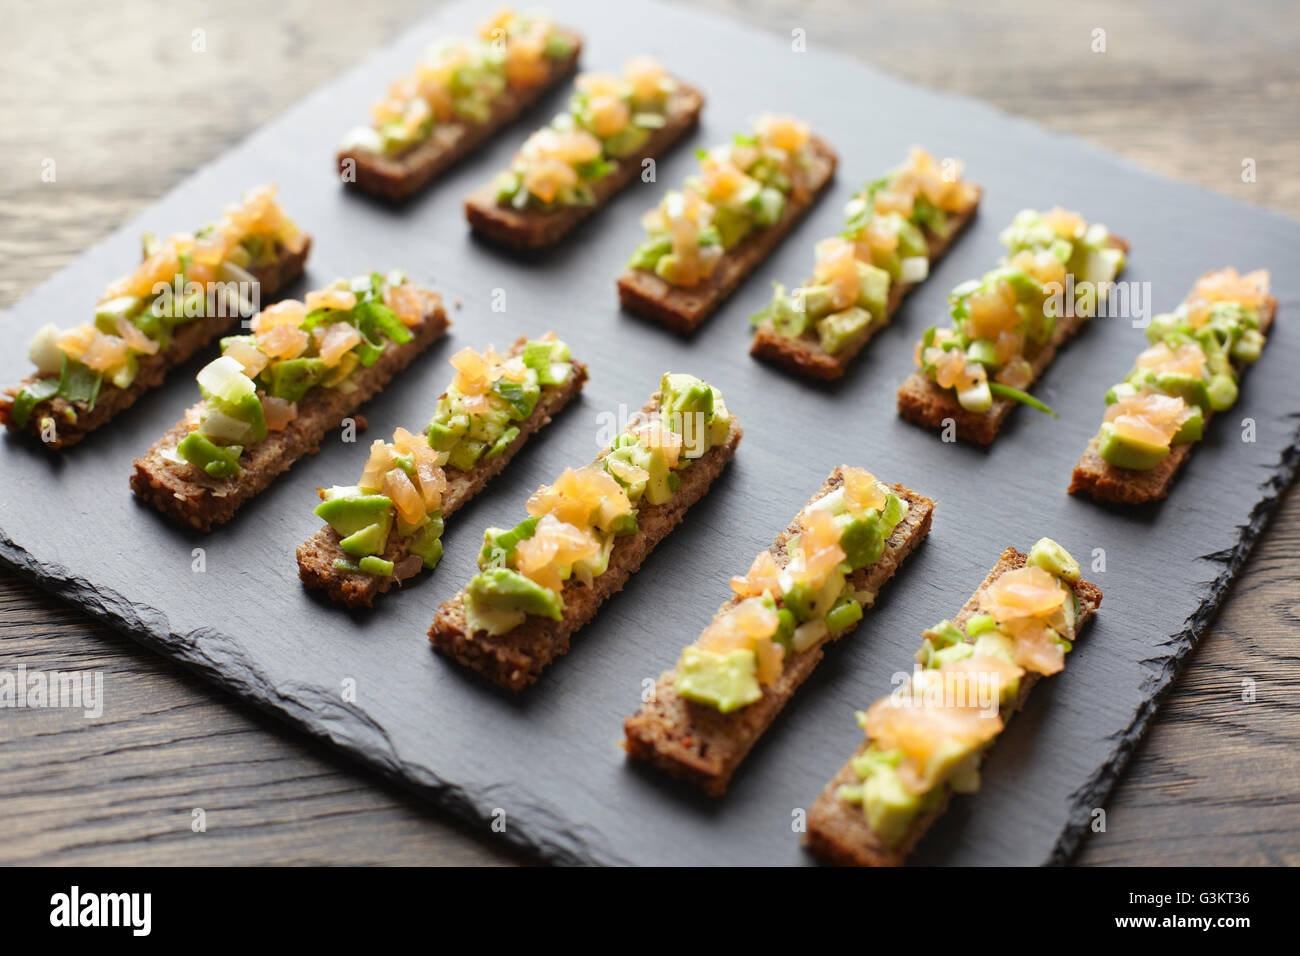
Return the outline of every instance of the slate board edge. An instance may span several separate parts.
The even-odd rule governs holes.
[[[338,722],[323,720],[319,709],[267,681],[249,660],[240,642],[214,627],[180,635],[170,632],[166,615],[149,605],[133,602],[111,589],[99,587],[80,577],[63,575],[61,565],[41,563],[0,529],[0,563],[35,585],[162,656],[179,663],[199,677],[363,765],[470,824],[487,825],[492,819],[492,805],[503,801],[499,795],[480,806],[462,788],[418,766],[401,763],[389,744],[386,733],[363,712],[332,696],[316,695],[316,701],[344,711],[350,720],[374,731],[383,748],[352,735],[343,736],[320,729]],[[519,823],[498,835],[515,848],[550,862],[571,865],[631,865],[630,861],[602,852],[569,829],[569,820],[558,830],[555,816],[532,804],[523,791],[513,791],[509,796],[513,803],[550,816],[552,825],[535,825],[522,813],[514,814]],[[239,668],[220,669],[199,644],[229,647],[241,661]],[[233,679],[236,672],[248,680]]]
[[[1075,810],[1048,858],[1047,865],[1064,865],[1070,861],[1089,832],[1092,811],[1103,804],[1123,773],[1129,760],[1167,696],[1184,662],[1218,612],[1231,585],[1277,506],[1283,493],[1290,487],[1300,466],[1300,429],[1298,425],[1273,474],[1257,487],[1265,494],[1253,510],[1248,524],[1242,528],[1237,547],[1229,551],[1200,556],[1204,561],[1223,561],[1224,567],[1211,584],[1205,599],[1184,629],[1171,636],[1170,641],[1177,649],[1164,661],[1160,671],[1145,682],[1146,699],[1132,722],[1119,739],[1113,758],[1071,795]],[[1195,467],[1194,455],[1185,467]]]

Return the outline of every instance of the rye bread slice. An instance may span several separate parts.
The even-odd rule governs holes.
[[[769,319],[756,328],[750,351],[751,356],[768,361],[797,373],[819,380],[833,380],[842,376],[855,356],[861,352],[878,331],[888,324],[903,300],[919,283],[891,283],[885,316],[876,317],[858,334],[834,354],[826,352],[821,346],[819,336],[810,328],[797,338],[781,335]],[[931,268],[943,257],[954,242],[975,217],[983,190],[976,185],[977,194],[975,203],[968,211],[952,216],[947,234],[942,237],[924,228]]]
[[[1128,504],[1140,504],[1163,499],[1168,495],[1178,471],[1191,454],[1196,442],[1172,446],[1169,455],[1151,470],[1126,469],[1109,464],[1100,455],[1100,432],[1090,442],[1073,471],[1069,492],[1073,494],[1088,494],[1096,500]],[[1266,336],[1276,315],[1277,300],[1270,296],[1264,302],[1260,310],[1260,329]],[[1206,427],[1212,416],[1207,410],[1204,414]]]
[[[574,71],[581,51],[581,35],[558,26],[555,31],[567,38],[573,48],[568,56],[547,61],[547,77],[539,83],[520,90],[505,89],[492,103],[488,117],[480,122],[458,119],[436,125],[428,138],[397,155],[392,156],[358,147],[342,148],[337,155],[338,170],[345,184],[393,202],[399,202],[422,190],[431,180],[464,158],[513,121]],[[350,160],[354,178],[348,178]]]
[[[727,714],[681,697],[675,690],[675,669],[662,673],[652,699],[624,723],[626,752],[635,759],[645,761],[697,786],[710,796],[722,796],[738,766],[824,655],[825,646],[856,628],[856,623],[841,632],[825,637],[809,648],[788,658],[776,683],[763,687],[762,697],[750,705]],[[897,483],[891,489],[908,503],[909,511],[887,539],[882,557],[871,566],[855,571],[849,580],[855,589],[877,594],[930,531],[934,502]],[[800,532],[798,515],[776,539],[771,551],[780,567],[788,563],[787,545]],[[837,467],[808,505],[843,485],[842,469]],[[735,596],[720,607],[719,616],[740,603]]]
[[[128,387],[120,388],[107,381],[102,384],[93,408],[87,412],[85,403],[68,401],[58,396],[38,403],[33,409],[25,425],[19,426],[11,420],[11,403],[0,401],[0,422],[16,432],[26,432],[41,440],[41,417],[52,416],[56,422],[55,439],[44,443],[47,448],[57,449],[73,445],[135,403],[142,395],[161,384],[171,369],[182,364],[231,329],[241,319],[237,314],[226,317],[201,317],[177,326],[167,347],[150,356],[139,355],[136,377]],[[265,301],[301,276],[311,245],[311,237],[304,235],[303,248],[295,254],[285,250],[276,262],[252,271],[259,284],[259,297]],[[7,388],[4,396],[13,397],[24,387],[38,381],[42,376],[26,377],[18,386]],[[75,421],[69,421],[68,413],[75,415]]]
[[[340,388],[313,388],[298,405],[298,416],[283,430],[270,433],[267,438],[245,448],[240,459],[241,471],[233,476],[215,479],[188,462],[171,460],[163,456],[164,450],[173,450],[190,431],[187,417],[179,421],[140,458],[135,459],[130,482],[134,494],[177,522],[205,531],[228,521],[243,502],[259,493],[303,455],[317,453],[322,437],[337,427],[363,403],[384,388],[393,377],[445,332],[449,323],[439,294],[424,290],[426,303],[423,321],[410,329],[414,337],[405,344],[388,343],[378,360],[368,368],[359,368],[346,379],[355,387],[347,391]],[[200,413],[205,404],[202,400],[190,410],[190,416]]]
[[[907,378],[898,391],[898,409],[901,416],[917,425],[935,430],[942,430],[947,419],[953,419],[956,437],[975,444],[988,445],[994,441],[1003,423],[1019,402],[994,396],[991,407],[985,412],[971,412],[961,406],[952,390],[942,388],[927,376],[915,371]],[[1089,320],[1073,314],[1058,318],[1051,338],[1044,344],[1026,351],[1025,356],[1031,366],[1033,378],[1031,385],[1038,380],[1053,360],[1058,350],[1076,335]],[[1128,243],[1117,237],[1111,237],[1112,246],[1127,250]]]
[[[664,537],[683,519],[687,510],[705,494],[733,456],[744,432],[733,411],[729,436],[679,472],[680,486],[669,501],[656,505],[644,504],[638,508],[638,531],[616,539],[606,572],[594,578],[590,588],[572,577],[563,587],[564,612],[562,621],[530,616],[521,625],[503,635],[493,636],[482,631],[472,632],[465,619],[463,590],[440,606],[428,636],[436,649],[506,689],[518,692],[537,680],[546,665],[569,650],[571,635],[589,621],[607,598],[619,591]],[[652,415],[658,408],[657,395],[642,408],[640,417]]]
[[[700,91],[677,80],[677,88],[668,97],[664,127],[651,131],[641,149],[631,155],[617,159],[615,169],[591,185],[596,199],[591,205],[559,207],[553,210],[539,210],[530,206],[520,209],[497,203],[495,186],[490,183],[470,194],[465,201],[466,218],[475,233],[515,250],[539,249],[555,244],[582,221],[605,205],[611,197],[641,174],[643,161],[660,157],[697,125],[704,98]]]
[[[587,366],[573,359],[571,375],[563,385],[543,386],[535,408],[527,418],[516,423],[519,433],[515,440],[500,453],[490,459],[480,459],[466,472],[446,465],[447,486],[442,499],[441,513],[444,520],[479,493],[491,478],[498,474],[521,449],[532,435],[551,422],[552,418],[580,393],[588,377]],[[333,527],[326,525],[297,549],[299,575],[306,588],[326,590],[331,600],[349,607],[369,607],[377,594],[383,594],[398,582],[394,577],[339,570],[334,565],[335,560],[353,560],[339,545],[341,538]],[[409,555],[411,538],[399,536],[394,529],[381,557],[396,564]],[[527,337],[522,335],[506,354],[515,355],[522,354]]]
[[[903,839],[895,846],[886,845],[868,825],[861,807],[850,804],[839,797],[839,787],[858,783],[859,779],[850,762],[846,762],[817,798],[808,814],[808,830],[804,840],[809,849],[826,862],[838,865],[873,866],[900,866],[932,824],[946,809],[951,795],[948,791],[933,810],[919,816]],[[953,620],[960,628],[977,611],[979,597],[1002,573],[1026,566],[1027,555],[1007,547],[998,562]],[[1076,640],[1099,607],[1103,592],[1090,582],[1081,580],[1071,585],[1080,604],[1076,625]],[[1021,679],[1018,697],[1001,714],[1006,724],[1022,706],[1030,691],[1041,675],[1028,671]],[[865,739],[854,756],[861,756],[869,747]]]
[[[766,259],[810,209],[832,181],[838,160],[830,144],[814,135],[809,141],[809,162],[807,168],[797,170],[792,178],[792,187],[779,220],[771,226],[754,230],[724,254],[712,275],[694,287],[676,287],[647,269],[627,269],[617,281],[620,303],[626,309],[645,318],[659,322],[680,333],[692,332],[728,298],[745,278]]]

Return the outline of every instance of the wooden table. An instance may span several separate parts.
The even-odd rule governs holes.
[[[300,734],[197,681],[179,668],[0,571],[0,666],[103,671],[107,706],[98,721],[65,710],[0,711],[0,863],[500,863],[513,858],[489,833],[469,832]],[[10,5],[0,37],[0,143],[4,158],[0,206],[0,307],[9,304],[227,146],[396,34],[429,3],[409,0],[357,7],[347,2],[104,3],[66,0],[58,4]],[[1158,172],[1300,217],[1300,20],[1288,2],[1228,5],[1211,2],[1053,4],[835,0],[819,4],[709,0],[705,5],[784,35],[806,29],[810,54],[834,48],[926,85],[991,101],[1006,110],[1105,145]],[[1290,493],[1258,543],[1225,607],[1177,681],[1107,807],[1107,832],[1093,834],[1078,857],[1081,863],[1300,864],[1300,658],[1296,651],[1300,541],[1300,496]],[[1241,182],[1242,159],[1256,160],[1257,182]],[[192,832],[192,809],[206,812],[206,832]],[[56,182],[42,181],[42,161],[55,159]],[[1106,53],[1090,50],[1097,28],[1106,30]],[[1256,701],[1242,703],[1242,682],[1255,681]]]

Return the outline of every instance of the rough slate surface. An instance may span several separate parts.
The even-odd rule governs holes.
[[[331,171],[334,144],[374,97],[439,34],[468,31],[480,12],[464,4],[442,11],[215,162],[29,296],[0,321],[10,341],[25,341],[41,322],[84,320],[99,290],[137,257],[139,231],[192,227],[254,183],[278,180],[287,209],[317,238],[306,284],[396,264],[457,300],[452,333],[365,410],[373,429],[357,446],[331,442],[210,537],[175,529],[128,494],[130,463],[193,402],[195,362],[105,430],[57,458],[6,436],[1,453],[0,557],[53,591],[457,812],[483,818],[504,809],[507,838],[559,862],[807,863],[791,828],[792,810],[807,805],[860,739],[851,712],[891,689],[891,674],[907,668],[925,627],[958,609],[1007,543],[1023,548],[1049,533],[1083,559],[1105,548],[1104,608],[1062,675],[1042,683],[990,755],[980,794],[956,800],[913,858],[926,863],[1042,863],[1067,859],[1248,548],[1297,462],[1300,345],[1295,340],[1300,226],[1286,218],[1151,176],[1114,157],[963,100],[918,90],[825,52],[793,53],[783,40],[672,8],[551,2],[551,10],[587,33],[586,68],[614,68],[628,56],[649,51],[710,95],[700,132],[659,166],[658,184],[635,185],[554,252],[521,261],[469,238],[460,199],[505,163],[524,136],[565,102],[561,91],[400,212],[341,191]],[[1102,391],[1125,373],[1145,340],[1126,320],[1099,320],[1060,356],[1035,393],[1062,412],[1058,421],[1021,409],[990,452],[944,443],[896,418],[893,399],[921,330],[943,317],[947,290],[994,264],[997,234],[1019,207],[1059,203],[1106,223],[1134,244],[1127,278],[1150,283],[1156,311],[1173,307],[1203,270],[1225,264],[1272,269],[1281,311],[1269,345],[1233,411],[1217,418],[1167,503],[1129,514],[1065,496],[1070,470],[1102,414]],[[423,637],[436,605],[468,579],[483,527],[514,523],[535,486],[595,454],[600,413],[640,406],[665,368],[699,373],[719,386],[744,422],[747,435],[730,470],[537,686],[517,698],[495,690],[433,653]],[[837,463],[859,464],[938,499],[934,531],[851,639],[840,642],[749,759],[723,801],[709,801],[647,769],[627,765],[618,746],[622,717],[635,711],[642,682],[668,667],[725,598],[727,576],[743,571]],[[369,439],[426,421],[454,350],[555,327],[592,368],[584,396],[450,524],[441,568],[367,613],[344,613],[306,594],[297,582],[293,548],[316,529],[314,487],[355,479]],[[639,215],[693,168],[692,147],[721,141],[764,109],[799,112],[841,150],[841,178],[807,221],[691,342],[618,312],[613,281],[641,234]],[[797,281],[809,272],[814,241],[839,229],[841,207],[857,184],[899,161],[913,142],[962,159],[987,192],[981,217],[836,388],[814,388],[749,360],[746,316],[768,300],[768,280]],[[17,381],[28,367],[18,349],[0,355],[0,381]],[[191,572],[192,548],[206,548],[206,573]],[[1257,441],[1240,442],[1240,421],[1255,419]],[[496,288],[506,290],[506,312],[490,310]],[[356,704],[341,700],[345,680],[356,681]]]

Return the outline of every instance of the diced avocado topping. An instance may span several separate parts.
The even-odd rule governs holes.
[[[239,459],[243,449],[239,445],[221,446],[215,444],[198,431],[194,431],[181,440],[177,447],[177,453],[183,458],[201,469],[212,478],[224,478],[238,474],[240,470]]]
[[[353,128],[340,146],[344,149],[361,149],[397,157],[429,138],[440,122],[483,123],[489,121],[495,103],[513,88],[534,86],[548,78],[547,61],[565,58],[572,54],[572,41],[547,18],[534,12],[516,14],[506,8],[481,27],[479,36],[468,40],[445,40],[432,47],[409,79],[393,84],[383,100],[375,105],[376,125]]]
[[[619,161],[640,149],[652,131],[666,123],[667,98],[676,85],[658,64],[644,57],[626,64],[624,75],[581,75],[567,111],[556,116],[549,125],[532,133],[515,156],[511,166],[492,181],[497,203],[519,209],[532,208],[543,212],[567,206],[589,206],[595,202],[594,184],[617,168]]]
[[[517,424],[532,415],[544,388],[564,385],[573,373],[567,344],[551,337],[528,341],[517,355],[502,356],[491,347],[483,355],[467,348],[453,358],[457,373],[448,389],[441,397],[426,433],[431,447],[446,454],[450,466],[462,471],[469,470],[481,459],[503,453],[521,432]]]
[[[731,419],[721,395],[706,383],[690,375],[669,373],[663,376],[657,397],[658,412],[648,420],[639,418],[613,441],[613,446],[602,458],[578,470],[567,469],[554,484],[539,489],[529,501],[531,516],[512,529],[488,528],[478,560],[480,570],[466,593],[467,618],[473,603],[473,627],[499,634],[514,628],[529,614],[558,618],[563,607],[562,594],[566,582],[573,578],[587,585],[606,572],[617,538],[637,532],[638,505],[668,502],[681,483],[676,473],[729,434]],[[446,422],[448,434],[472,435],[473,422]],[[562,356],[538,353],[537,363],[550,366],[567,357],[567,349]]]
[[[347,538],[371,526],[379,524],[383,525],[385,539],[392,519],[392,500],[384,495],[358,493],[328,498],[314,509],[314,514],[326,521],[343,538]]]
[[[1170,453],[1169,444],[1156,444],[1145,442],[1135,437],[1119,433],[1110,422],[1104,422],[1101,428],[1098,454],[1108,463],[1116,467],[1138,470],[1149,470],[1160,464]]]
[[[1200,441],[1209,413],[1229,409],[1238,398],[1240,370],[1258,359],[1266,339],[1260,329],[1260,315],[1252,303],[1261,302],[1267,294],[1268,276],[1264,271],[1240,277],[1232,268],[1204,275],[1186,301],[1174,312],[1154,316],[1145,332],[1153,346],[1143,352],[1127,378],[1106,392],[1107,406],[1121,405],[1121,409],[1109,408],[1098,437],[1099,455],[1112,466],[1141,470],[1153,469],[1168,456],[1169,446]],[[1142,427],[1118,429],[1111,421],[1117,414],[1147,420]],[[1183,417],[1173,418],[1169,398],[1181,400]],[[1169,438],[1167,445],[1142,439],[1161,437],[1161,432]],[[1235,301],[1236,294],[1250,301]]]
[[[684,649],[678,662],[674,684],[679,695],[686,699],[710,706],[722,713],[728,713],[761,699],[762,690],[756,676],[756,661],[754,651],[742,648],[720,654],[691,645]]]
[[[1050,538],[1042,537],[1034,544],[1027,557],[1026,564],[1044,569],[1055,576],[1065,581],[1074,582],[1080,579],[1080,566],[1064,547]]]
[[[760,554],[746,576],[732,579],[732,587],[742,598],[719,613],[694,645],[689,646],[681,659],[698,667],[707,662],[711,674],[723,665],[713,657],[698,656],[695,652],[710,652],[720,639],[725,647],[737,644],[749,657],[731,659],[726,670],[746,666],[757,686],[772,684],[792,657],[853,628],[863,617],[863,608],[874,602],[874,594],[854,588],[850,575],[879,561],[894,527],[907,515],[907,503],[864,470],[847,467],[840,469],[841,484],[809,504],[797,521],[800,531],[785,543],[785,563],[780,565],[770,551]],[[845,556],[828,567],[824,552],[837,546]],[[710,703],[703,691],[695,699],[700,703]],[[680,663],[676,685],[681,688]]]
[[[904,838],[919,814],[935,802],[929,794],[919,795],[912,793],[904,784],[898,770],[901,755],[899,751],[882,752],[872,748],[853,760],[852,765],[861,783],[843,787],[838,795],[847,802],[861,805],[869,828],[887,845],[896,845]]]
[[[801,164],[809,134],[807,126],[788,117],[761,117],[752,134],[739,134],[729,143],[698,151],[701,173],[687,178],[683,189],[669,191],[659,205],[643,218],[648,233],[629,260],[629,268],[649,270],[672,286],[693,287],[711,278],[725,254],[752,234],[781,222],[793,183],[789,174]]]
[[[412,333],[385,301],[389,291],[402,287],[406,281],[399,271],[384,277],[374,273],[349,280],[339,280],[326,289],[308,296],[308,304],[286,300],[269,307],[252,320],[253,334],[228,337],[222,340],[223,355],[209,363],[197,375],[204,404],[197,433],[214,445],[250,445],[267,438],[267,400],[274,400],[277,428],[286,428],[297,414],[297,405],[318,387],[342,387],[353,368],[373,364],[389,342],[400,343],[411,341]],[[402,294],[399,307],[413,324],[422,318],[422,307]],[[202,468],[207,465],[188,457],[183,448],[177,448],[181,457]]]
[[[393,574],[394,568],[394,562],[372,555],[361,557],[358,563],[359,570],[365,573],[380,576],[388,576]]]
[[[121,389],[130,387],[139,373],[140,364],[167,348],[175,326],[214,314],[213,306],[229,307],[231,298],[229,287],[215,283],[232,281],[231,269],[239,271],[233,281],[255,284],[256,278],[233,264],[237,258],[249,263],[243,244],[256,238],[264,244],[270,263],[287,249],[301,249],[301,234],[275,203],[273,186],[251,191],[240,206],[228,212],[221,222],[189,234],[179,233],[161,241],[146,233],[143,263],[131,274],[113,282],[95,307],[92,320],[63,333],[51,323],[39,329],[28,352],[41,377],[16,395],[12,416],[16,424],[25,425],[37,405],[58,397],[92,411],[102,383]],[[193,247],[198,239],[204,241],[205,263],[217,259],[216,268],[193,271]],[[84,409],[68,406],[61,415],[74,421]]]
[[[492,635],[503,634],[522,623],[528,614],[555,620],[562,620],[563,603],[559,594],[508,568],[500,567],[480,572],[473,577],[463,593],[466,619],[473,631],[483,630]]]

